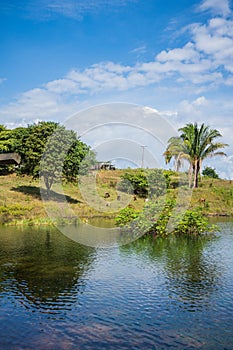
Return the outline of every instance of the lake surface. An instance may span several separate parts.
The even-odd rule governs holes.
[[[83,246],[69,239],[53,228],[0,228],[0,350],[17,349],[49,349],[53,350],[66,349],[131,349],[233,349],[233,222],[221,222],[220,226],[221,232],[214,238],[205,237],[197,239],[185,238],[175,238],[168,240],[152,240],[148,238],[142,238],[126,246],[104,249]]]

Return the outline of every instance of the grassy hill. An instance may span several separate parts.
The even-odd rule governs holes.
[[[85,191],[84,198],[77,183],[63,183],[63,190],[70,207],[76,216],[81,219],[99,217],[113,218],[118,214],[116,208],[122,209],[123,206],[129,205],[137,210],[141,210],[145,204],[145,199],[137,197],[136,201],[134,197],[121,192],[117,202],[117,195],[116,186],[125,170],[116,170],[114,171],[100,171],[85,183],[86,179],[82,179],[82,187]],[[48,224],[52,222],[48,217],[40,193],[39,181],[26,176],[21,177],[14,174],[0,177],[0,224]],[[191,208],[202,206],[206,215],[215,216],[220,215],[233,216],[233,190],[232,181],[216,179],[204,178],[197,189],[193,189],[190,205]],[[52,189],[51,198],[45,203],[54,207],[54,201],[63,196],[60,190],[55,184]],[[171,177],[171,189],[169,189],[169,195],[174,195],[178,191],[176,187],[178,180],[177,176]],[[180,184],[186,181],[185,175],[179,176]],[[183,190],[188,192],[187,186],[183,185]],[[89,205],[87,200],[85,193],[89,194]],[[107,192],[110,198],[104,198]],[[118,207],[114,207],[114,202]]]

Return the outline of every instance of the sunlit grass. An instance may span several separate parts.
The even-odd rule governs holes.
[[[145,199],[137,197],[135,201],[132,195],[117,191],[117,187],[124,170],[116,170],[114,171],[101,171],[91,177],[91,181],[95,181],[94,185],[85,177],[81,179],[85,194],[81,193],[79,183],[71,183],[63,182],[62,187],[55,184],[52,188],[52,195],[50,200],[42,201],[40,193],[40,185],[39,180],[35,180],[30,177],[26,176],[21,177],[14,174],[7,176],[0,176],[0,223],[4,224],[19,225],[50,225],[54,222],[49,218],[44,203],[55,211],[55,217],[61,217],[61,224],[66,222],[66,213],[59,210],[53,201],[64,193],[69,206],[73,213],[71,218],[67,209],[67,220],[73,220],[98,217],[107,218],[114,218],[120,210],[129,205],[136,210],[142,210],[145,204]],[[232,182],[228,180],[224,180],[203,178],[199,188],[192,191],[192,195],[190,208],[201,206],[207,215],[233,215],[233,189]],[[184,185],[187,180],[187,175],[175,176],[171,181],[172,187],[176,186],[179,180],[182,187],[181,205],[188,200],[188,187]],[[179,191],[175,188],[171,188],[166,195],[171,196],[175,196]],[[91,199],[88,203],[85,193],[90,194]],[[107,191],[111,197],[104,198]]]

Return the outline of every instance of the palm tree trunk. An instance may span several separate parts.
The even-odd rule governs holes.
[[[191,188],[192,180],[193,167],[191,161],[190,164],[188,174],[189,184],[189,188]]]
[[[194,183],[193,187],[196,188],[198,188],[198,177],[200,169],[199,161],[200,160],[196,159],[194,165]]]
[[[200,179],[200,183],[202,180],[202,159],[200,159],[199,162],[199,167]]]

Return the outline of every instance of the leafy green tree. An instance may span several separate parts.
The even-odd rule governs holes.
[[[56,129],[53,134],[49,139],[42,157],[40,164],[40,174],[43,178],[46,186],[48,196],[50,195],[50,191],[53,183],[58,178],[64,177],[69,181],[75,181],[79,173],[80,165],[82,161],[88,153],[91,148],[85,144],[78,139],[75,132],[71,130],[66,130],[64,126],[58,125]]]
[[[205,167],[205,168],[202,172],[203,175],[211,178],[218,179],[219,179],[219,178],[218,174],[217,174],[215,169],[210,167]]]
[[[96,152],[88,148],[88,150],[81,162],[80,164],[79,171],[79,175],[85,175],[87,174],[89,169],[90,169],[95,165],[97,161],[96,160]]]
[[[46,183],[46,187],[49,193],[54,180],[60,172],[67,180],[72,181],[77,178],[81,164],[84,158],[83,171],[92,163],[95,162],[95,153],[84,143],[79,139],[74,131],[66,130],[64,126],[60,126],[58,123],[47,121],[49,122],[41,122],[23,127],[19,127],[13,130],[8,130],[2,125],[0,125],[0,152],[16,152],[20,154],[21,158],[21,163],[19,169],[19,173],[29,175],[35,177],[39,177],[40,163],[43,155],[46,149],[46,155],[44,155],[43,160],[44,179]],[[47,162],[45,170],[45,161]]]
[[[10,130],[5,127],[6,126],[0,125],[0,153],[10,153],[14,152],[14,151],[16,140],[14,136],[13,130]],[[7,174],[11,173],[15,171],[15,165],[11,164],[3,164],[5,165],[0,165],[0,173],[3,174]]]
[[[47,144],[42,157],[40,164],[40,174],[43,178],[46,186],[48,198],[50,195],[50,191],[55,179],[62,177],[64,163],[68,152],[72,146],[76,141],[76,134],[72,131],[66,130],[64,126],[57,126],[56,129],[50,138]]]
[[[122,179],[118,186],[118,189],[125,192],[131,191],[133,188],[133,193],[141,197],[147,197],[148,193],[148,182],[147,177],[145,171],[138,169],[139,170],[135,170],[132,172],[130,171],[123,174]]]
[[[223,156],[225,153],[218,150],[227,146],[227,144],[214,141],[218,138],[222,136],[219,131],[215,129],[211,129],[203,123],[199,128],[197,123],[189,123],[183,127],[178,130],[182,133],[179,137],[170,139],[168,146],[164,154],[166,162],[169,162],[173,157],[176,158],[179,150],[179,159],[185,159],[189,161],[190,165],[189,171],[190,185],[191,187],[191,179],[193,173],[193,187],[198,187],[198,176],[201,171],[202,167],[202,163],[206,158],[215,156],[219,155]],[[176,144],[176,147],[173,145]]]
[[[146,170],[138,169],[139,170],[129,171],[123,174],[122,179],[119,185],[118,184],[118,189],[125,192],[131,192],[133,189],[133,193],[141,197],[152,197],[156,196],[157,197],[165,194],[168,182],[169,182],[168,175],[166,179],[163,169],[150,169]]]
[[[15,140],[14,137],[12,130],[8,130],[5,126],[1,125],[0,126],[0,153],[8,153],[13,152]]]
[[[54,132],[58,125],[57,123],[53,122],[39,122],[38,124],[34,124],[30,125],[26,128],[18,128],[14,130],[14,134],[17,141],[15,147],[15,151],[19,153],[21,157],[20,173],[33,176],[38,178],[39,174],[40,161],[44,151],[47,142],[49,138]]]
[[[150,198],[156,196],[156,197],[164,195],[166,193],[167,183],[166,177],[164,175],[164,171],[161,169],[153,169],[148,171],[148,194]]]
[[[181,167],[183,162],[182,162],[184,158],[188,158],[189,159],[186,154],[186,149],[182,139],[178,137],[173,137],[169,139],[167,148],[163,155],[165,157],[165,161],[167,165],[171,161],[173,157],[174,159],[174,171],[177,172],[178,172]]]
[[[76,134],[73,134],[74,139],[71,146],[67,152],[64,163],[63,174],[68,181],[73,181],[77,180],[78,175],[81,174],[83,175],[85,171],[87,171],[90,166],[94,161],[95,163],[95,152],[92,151],[89,146],[84,143],[78,139],[77,140]]]

